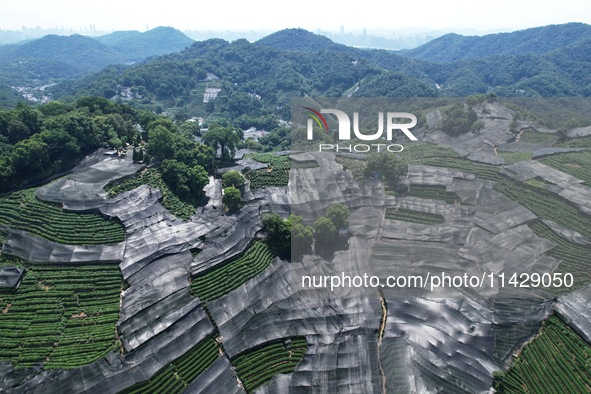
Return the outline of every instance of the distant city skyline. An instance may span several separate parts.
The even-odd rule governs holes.
[[[168,0],[159,7],[148,7],[146,3],[133,0],[103,0],[99,2],[83,2],[71,0],[25,0],[15,1],[5,0],[0,6],[0,30],[19,30],[23,27],[60,28],[78,31],[92,28],[97,31],[132,30],[144,31],[157,26],[171,26],[183,31],[189,30],[232,31],[274,31],[286,28],[299,27],[315,32],[319,29],[323,31],[339,32],[342,25],[349,32],[361,32],[364,28],[376,35],[381,30],[393,32],[414,29],[421,31],[469,32],[473,34],[516,30],[545,25],[572,22],[591,23],[591,2],[584,0],[565,0],[558,3],[549,0],[531,1],[499,0],[492,3],[477,4],[468,0],[451,0],[446,2],[427,0],[394,3],[385,8],[382,1],[364,0],[359,7],[303,0],[289,4],[261,0],[248,2],[226,1],[222,6],[216,2],[190,3],[178,0]]]
[[[445,31],[428,31],[406,30],[393,32],[381,29],[372,30],[364,29],[356,31],[347,31],[344,25],[337,31],[328,31],[317,29],[313,33],[320,34],[338,43],[352,46],[383,49],[407,49],[414,48],[446,33]],[[0,45],[19,43],[40,38],[51,34],[64,35],[81,34],[91,37],[95,37],[108,34],[112,32],[99,30],[93,25],[76,29],[67,29],[61,25],[53,28],[43,28],[39,27],[33,28],[24,27],[18,30],[0,30]],[[271,30],[238,30],[234,31],[222,30],[180,30],[189,37],[197,41],[213,38],[219,38],[231,41],[244,38],[253,42],[275,32]]]

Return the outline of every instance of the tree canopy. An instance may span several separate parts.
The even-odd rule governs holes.
[[[367,156],[365,174],[367,176],[377,175],[391,188],[396,189],[398,180],[400,176],[405,176],[408,172],[408,166],[404,161],[393,154],[385,153],[373,153]]]
[[[220,160],[223,162],[228,162],[233,158],[241,139],[237,130],[231,126],[225,126],[216,123],[209,126],[208,131],[204,134],[203,139],[204,142],[209,145],[215,150],[220,149],[221,153]]]
[[[139,132],[134,125],[138,122],[137,112],[128,106],[112,103],[103,98],[84,97],[71,104],[67,104],[54,101],[34,109],[20,102],[14,110],[0,111],[0,162],[3,168],[0,172],[0,192],[8,191],[33,179],[40,179],[70,168],[86,155],[100,147],[109,147],[118,148],[138,138]]]
[[[231,186],[224,189],[223,201],[227,208],[231,211],[236,209],[240,207],[241,200],[242,198],[240,190],[232,186]]]
[[[238,188],[242,186],[244,184],[245,180],[244,176],[239,172],[234,170],[230,171],[229,171],[222,175],[222,183],[223,187],[227,187],[232,186]]]
[[[447,134],[451,136],[457,136],[469,132],[474,124],[479,118],[472,107],[465,108],[463,103],[456,103],[445,112],[442,124],[442,130]],[[476,126],[475,130],[479,128]]]
[[[296,260],[308,250],[312,244],[314,234],[312,228],[304,224],[302,217],[291,213],[286,222],[290,230],[291,240],[291,246],[292,258],[296,259]]]
[[[315,221],[314,225],[315,229],[315,234],[316,240],[322,244],[330,244],[334,242],[337,236],[337,229],[334,224],[329,218],[325,217],[321,217]]]
[[[339,229],[347,228],[349,224],[349,209],[345,205],[341,204],[332,204],[327,211],[326,217],[330,219],[336,228]]]
[[[291,259],[292,255],[292,247],[302,254],[311,245],[313,238],[313,232],[311,228],[303,223],[302,217],[294,214],[291,214],[286,221],[275,213],[265,213],[262,217],[263,230],[267,233],[267,243],[280,257]]]
[[[261,218],[263,229],[267,234],[267,243],[274,251],[283,256],[288,255],[291,248],[291,243],[289,226],[277,213],[266,213]]]
[[[160,169],[162,178],[173,191],[182,199],[195,201],[202,197],[204,187],[209,182],[209,178],[207,172],[202,166],[198,165],[191,167],[184,163],[173,159],[167,159],[162,162]]]

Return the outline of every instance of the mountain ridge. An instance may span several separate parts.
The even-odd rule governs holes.
[[[300,51],[321,50],[343,50],[350,47],[345,45],[336,43],[330,39],[324,36],[316,34],[301,28],[290,28],[288,29],[283,29],[257,40],[255,43],[259,45],[263,45],[282,50]]]
[[[110,65],[121,64],[140,61],[149,57],[162,55],[184,49],[195,41],[177,30],[169,27],[159,27],[143,33],[131,31],[116,32],[97,38],[76,34],[68,36],[50,35],[23,43],[2,46],[0,53],[0,79],[12,84],[22,84],[32,81],[39,81],[46,82],[51,79],[70,78],[76,78],[88,73],[97,71]]]
[[[465,36],[454,33],[450,33],[435,39],[413,49],[398,52],[405,56],[436,62],[450,62],[469,58],[474,59],[480,59],[496,55],[540,54],[547,53],[562,47],[582,40],[591,39],[591,26],[583,23],[569,23],[565,24],[541,26],[507,33],[499,33],[480,36]]]
[[[404,52],[347,47],[302,29],[284,29],[253,43],[243,39],[230,42],[220,39],[211,39],[195,43],[181,52],[155,58],[125,69],[111,69],[65,88],[56,88],[56,94],[76,95],[109,93],[105,97],[112,98],[119,87],[139,92],[142,103],[147,108],[170,108],[173,113],[203,113],[206,107],[203,103],[203,90],[207,87],[220,88],[219,98],[208,104],[208,114],[215,113],[219,116],[237,117],[244,115],[258,116],[273,108],[288,109],[291,98],[305,95],[339,97],[382,97],[467,96],[477,94],[494,94],[502,96],[591,96],[591,79],[588,72],[591,61],[591,41],[583,38],[572,43],[564,39],[573,28],[587,30],[586,24],[551,27],[564,30],[565,34],[554,34],[569,45],[549,45],[545,53],[493,54],[484,58],[464,58],[450,62],[433,62],[408,56]],[[214,75],[219,79],[206,81],[207,75]],[[575,37],[586,37],[581,33]]]
[[[160,26],[142,33],[133,31],[129,31],[113,36],[116,32],[106,36],[97,37],[96,40],[105,44],[121,52],[126,53],[129,58],[134,57],[138,60],[152,56],[156,56],[179,51],[196,42],[180,31],[171,27]]]
[[[408,52],[356,48],[334,43],[329,39],[301,29],[284,29],[253,43],[240,39],[232,42],[216,39],[194,42],[182,51],[152,58],[133,65],[109,67],[95,74],[52,88],[56,96],[90,94],[113,98],[123,89],[127,93],[120,97],[125,100],[139,99],[150,108],[176,108],[180,105],[203,109],[202,85],[207,83],[216,88],[222,87],[221,97],[226,101],[228,93],[236,97],[235,105],[220,105],[230,114],[238,116],[262,105],[288,104],[290,97],[305,95],[350,96],[462,96],[492,93],[505,96],[591,95],[591,78],[588,71],[591,61],[591,38],[586,38],[591,26],[574,23],[565,25],[554,25],[532,29],[538,31],[551,32],[557,39],[543,48],[537,45],[539,40],[531,40],[532,28],[521,32],[521,46],[533,45],[531,50],[522,50],[517,54],[495,53],[495,48],[504,48],[498,43],[491,47],[488,56],[481,58],[464,57],[450,62],[434,62],[410,56]],[[68,76],[80,76],[81,72],[71,68],[59,67],[59,61],[45,60],[38,63],[29,60],[26,68],[32,78],[44,71],[54,78],[60,78],[59,71],[68,70]],[[102,37],[113,45],[132,41],[147,34],[129,31]],[[163,36],[180,33],[170,28],[159,28],[151,33]],[[495,40],[516,37],[511,32],[503,35],[490,35]],[[216,82],[205,82],[210,74],[220,79]],[[464,40],[463,36],[451,34],[452,39]],[[19,73],[18,63],[9,72]],[[244,105],[244,110],[240,108],[240,100]],[[257,103],[252,97],[259,97]]]

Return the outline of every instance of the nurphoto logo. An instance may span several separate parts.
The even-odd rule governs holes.
[[[307,140],[314,140],[314,122],[322,132],[328,133],[330,132],[327,120],[322,114],[330,114],[335,116],[338,122],[338,131],[337,135],[339,141],[350,141],[352,137],[351,129],[355,138],[362,141],[376,141],[384,138],[384,122],[386,126],[385,140],[392,141],[395,131],[402,131],[407,138],[412,141],[418,141],[417,137],[409,130],[418,124],[416,116],[410,113],[402,112],[387,112],[384,117],[384,112],[378,112],[378,130],[372,134],[361,133],[359,125],[359,112],[353,112],[353,123],[346,112],[336,109],[325,109],[315,110],[309,107],[304,107],[309,113],[310,118],[307,121]],[[323,143],[319,145],[319,151],[343,151],[363,153],[374,150],[379,151],[387,151],[395,153],[400,152],[404,149],[402,145],[398,144],[382,144],[384,143],[347,145],[339,144],[325,144]],[[401,123],[400,121],[406,119],[411,122]]]

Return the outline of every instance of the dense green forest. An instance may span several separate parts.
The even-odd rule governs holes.
[[[252,44],[242,38],[231,43],[217,38],[195,43],[181,52],[159,57],[130,67],[110,67],[96,74],[74,82],[53,87],[53,93],[58,96],[96,95],[110,97],[128,88],[135,95],[130,103],[135,107],[168,112],[180,119],[197,115],[220,119],[247,115],[256,117],[272,113],[288,119],[290,98],[301,96],[364,97],[376,96],[403,97],[465,96],[481,93],[494,93],[500,96],[587,96],[591,94],[591,78],[588,73],[591,40],[586,39],[590,27],[581,23],[532,29],[505,35],[479,36],[479,54],[438,63],[411,57],[412,53],[352,48],[334,43],[326,38],[300,29],[283,30]],[[461,50],[467,45],[444,37],[432,44],[437,48],[447,45],[451,54]],[[520,47],[531,47],[531,50],[503,50],[506,40],[516,38]],[[208,88],[221,89],[217,99],[204,103],[204,91]],[[533,40],[538,36],[553,38],[547,41]],[[570,42],[564,37],[574,37]]]
[[[18,102],[25,100],[16,93],[10,86],[0,83],[0,109],[5,109],[14,108]]]
[[[39,39],[22,44],[16,44],[3,46],[0,57],[0,69],[3,79],[10,79],[12,83],[21,81],[15,78],[20,73],[19,79],[23,81],[34,79],[47,79],[65,77],[76,77],[89,72],[98,70],[108,65],[125,61],[123,56],[116,50],[91,38],[80,35],[65,36],[49,35]]]
[[[437,62],[448,62],[471,58],[484,58],[497,55],[540,54],[547,53],[565,46],[591,39],[591,26],[581,23],[570,23],[562,25],[552,25],[527,29],[508,33],[491,34],[483,36],[464,36],[459,34],[451,33],[444,35],[418,47],[403,52],[405,56]]]
[[[34,109],[20,102],[14,110],[0,111],[0,191],[5,191],[21,186],[31,180],[40,179],[71,168],[83,157],[100,147],[121,147],[124,143],[132,142],[139,130],[134,126],[139,121],[138,114],[128,106],[112,103],[104,98],[80,98],[72,104],[51,102]]]
[[[62,100],[32,108],[20,103],[14,110],[0,112],[0,189],[5,191],[68,169],[98,147],[120,148],[128,144],[142,145],[142,152],[162,163],[158,174],[178,196],[192,197],[215,167],[212,151],[219,148],[225,162],[239,146],[261,150],[286,149],[289,145],[289,128],[280,125],[279,119],[290,119],[291,98],[303,96],[362,97],[381,96],[404,97],[465,96],[476,93],[492,96],[538,96],[587,95],[591,94],[591,77],[586,71],[591,60],[587,34],[590,27],[581,23],[524,30],[511,34],[480,37],[481,55],[445,63],[434,63],[409,57],[408,53],[359,49],[336,44],[324,37],[299,29],[282,30],[254,43],[241,39],[231,43],[218,38],[195,43],[181,52],[158,57],[133,65],[112,65],[95,74],[49,88],[54,95]],[[80,56],[104,64],[118,61],[107,54],[125,51],[132,53],[148,39],[151,43],[150,51],[162,50],[165,42],[189,43],[183,34],[171,28],[160,28],[147,32],[118,32],[95,39],[80,36],[66,37],[51,36],[12,48],[2,56],[9,57],[11,52],[46,58],[43,72],[48,75],[64,61],[73,61],[72,77],[89,71],[80,64]],[[182,123],[191,116],[203,116],[210,131],[203,141],[213,149],[199,148],[197,156],[188,153],[196,144],[192,134],[199,134],[199,129]],[[447,119],[466,119],[462,132],[475,127],[473,110],[454,117],[463,110],[453,107],[445,113]],[[271,132],[258,141],[250,140],[242,144],[242,131],[252,126]],[[499,49],[509,36],[532,49],[519,54]],[[7,87],[0,90],[0,105],[8,107],[15,102],[15,93]],[[204,100],[206,89],[220,90],[216,99]],[[544,44],[533,39],[537,35],[554,37]],[[120,100],[110,101],[86,96],[110,98],[118,94]],[[28,73],[35,74],[34,60],[30,60]],[[153,112],[173,120],[153,122],[160,117]],[[79,57],[68,57],[71,50],[77,51]],[[136,125],[140,125],[145,132],[141,136]],[[454,40],[447,44],[453,53]],[[159,142],[149,144],[152,135]],[[573,37],[570,43],[565,41],[565,36]],[[448,129],[458,129],[454,123]]]
[[[336,50],[346,51],[350,49],[348,46],[336,43],[326,37],[320,35],[312,34],[306,30],[299,28],[295,29],[286,29],[269,35],[257,41],[258,44],[272,47],[280,50],[303,51]]]
[[[125,70],[110,68],[94,76],[55,90],[56,94],[72,95],[81,94],[102,95],[116,91],[118,86],[130,87],[142,95],[141,102],[145,104],[158,103],[167,108],[202,110],[209,114],[222,113],[231,118],[243,115],[260,116],[278,108],[281,115],[288,117],[290,98],[306,94],[340,96],[362,79],[370,75],[379,74],[380,70],[364,62],[355,63],[355,57],[345,53],[304,53],[279,50],[241,40],[230,43],[217,38],[194,44],[183,52],[160,57],[146,63]],[[206,87],[222,88],[220,96],[208,105],[203,105],[203,92]],[[208,72],[217,76],[219,80],[204,82]]]
[[[210,147],[196,142],[190,128],[177,126],[168,118],[144,111],[137,111],[127,105],[115,103],[101,97],[83,97],[72,103],[52,102],[33,108],[21,103],[14,110],[0,111],[0,192],[6,192],[27,184],[70,169],[85,156],[102,147],[116,149],[125,152],[133,145],[137,155],[141,151],[141,160],[147,163],[152,160],[156,163],[164,181],[179,197],[188,200],[200,198],[203,186],[208,182],[208,174],[214,170],[214,150]]]
[[[144,59],[151,56],[156,56],[178,51],[190,45],[194,41],[178,30],[167,27],[159,27],[143,33],[137,32],[116,32],[105,36],[94,38],[78,35],[67,36],[49,35],[33,41],[16,44],[0,46],[0,81],[12,85],[38,85],[63,80],[71,80],[92,72],[96,72],[109,65],[118,64],[130,64]]]
[[[111,47],[123,54],[128,59],[133,59],[137,60],[152,56],[165,54],[179,51],[192,44],[194,40],[188,37],[180,31],[171,27],[163,27],[161,26],[142,33],[138,31],[119,31],[94,38],[99,42]]]
[[[195,43],[181,52],[144,60],[146,57],[179,51],[193,41],[173,28],[159,28],[143,33],[132,31],[117,32],[95,39],[82,36],[49,36],[23,44],[3,46],[0,59],[0,105],[5,108],[15,104],[16,95],[8,86],[33,85],[51,81],[61,83],[46,90],[57,98],[77,97],[95,95],[110,98],[118,96],[137,108],[168,112],[180,119],[204,114],[212,119],[234,118],[244,114],[254,117],[273,113],[283,118],[289,118],[289,99],[302,95],[344,97],[390,96],[395,97],[424,96],[464,96],[480,93],[494,93],[500,96],[587,96],[591,94],[591,77],[588,73],[591,49],[591,26],[573,23],[477,37],[446,35],[410,51],[392,51],[354,48],[334,43],[327,38],[299,29],[287,29],[270,35],[254,43],[241,39],[231,43],[220,39],[213,39]],[[204,93],[207,88],[221,89],[217,99],[204,103]]]

